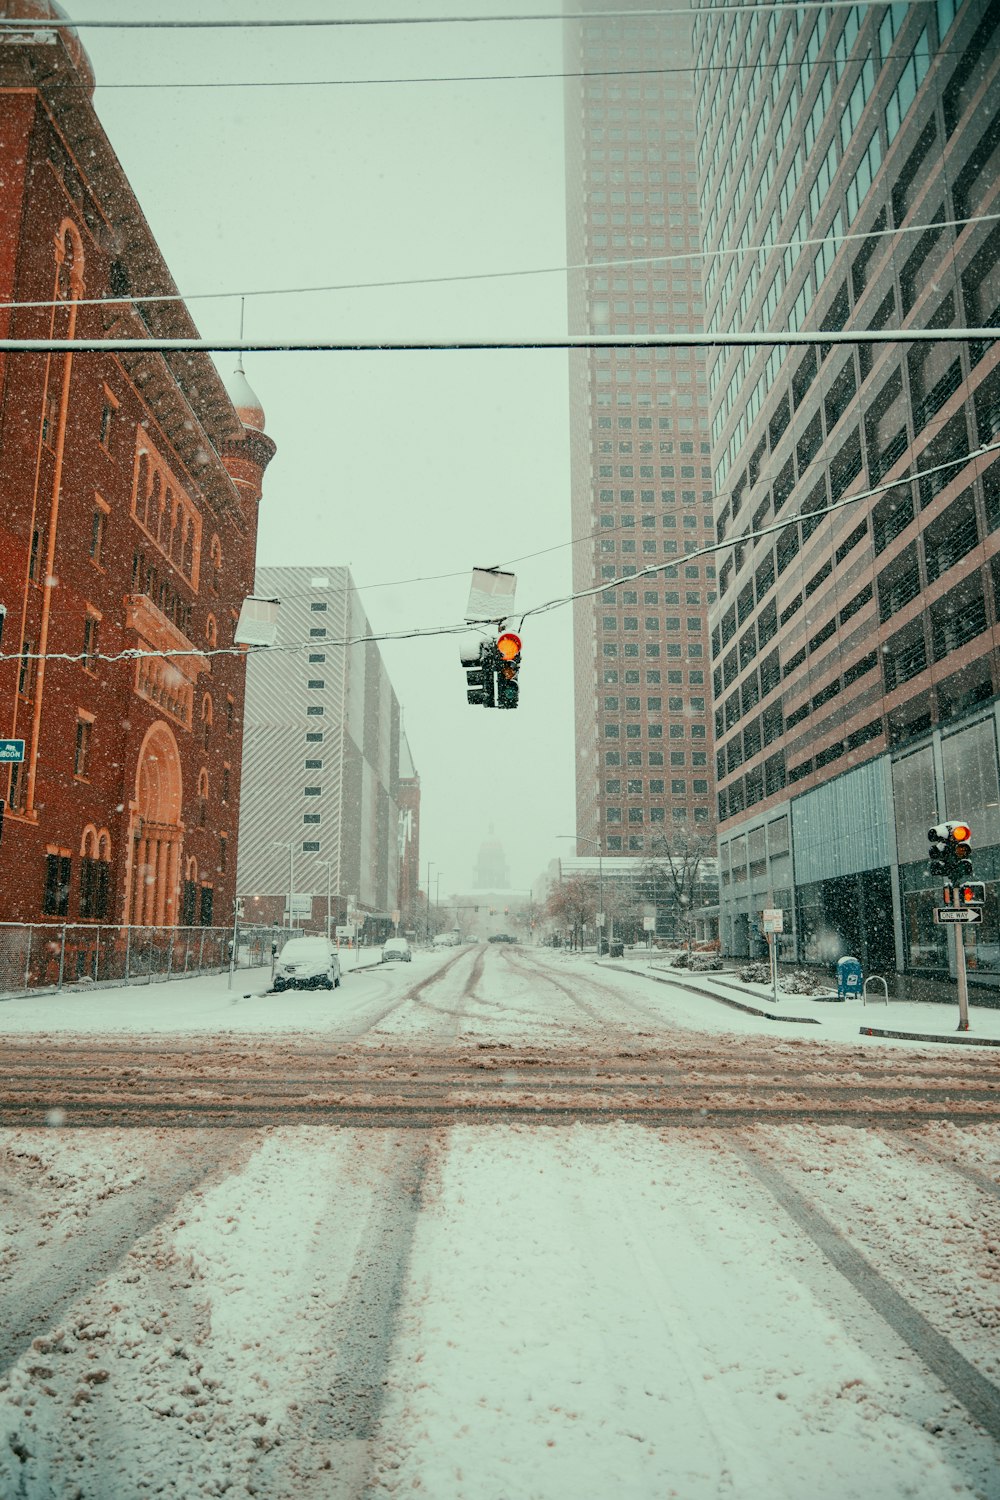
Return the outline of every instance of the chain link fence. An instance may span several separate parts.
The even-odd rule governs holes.
[[[184,927],[166,928],[105,924],[18,924],[0,921],[0,992],[17,992],[46,988],[59,989],[73,983],[122,984],[162,981],[228,971],[232,954],[235,969],[257,968],[271,963],[273,944],[280,950],[291,933],[288,928],[239,926],[234,947],[234,927]]]

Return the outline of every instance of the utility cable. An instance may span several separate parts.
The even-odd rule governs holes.
[[[664,561],[523,610],[511,611],[523,622],[532,617],[660,573],[674,573],[681,565],[747,544],[807,521],[813,522],[865,500],[875,498],[936,473],[959,469],[972,460],[1000,451],[1000,442],[985,445],[932,466],[843,498],[820,510],[790,514],[786,519],[740,536],[704,545],[669,562]],[[374,631],[337,640],[325,638],[254,647],[237,646],[156,650],[129,648],[117,653],[83,652],[0,652],[0,662],[59,661],[69,663],[118,663],[138,660],[248,655],[259,652],[287,653],[440,636],[474,633],[475,623],[464,621],[458,624],[390,631]]]
[[[62,30],[78,31],[84,29],[137,30],[255,30],[263,29],[382,27],[504,23],[567,22],[582,23],[599,19],[652,19],[674,17],[693,20],[704,16],[746,13],[750,6],[745,3],[713,3],[693,6],[669,6],[653,11],[646,8],[614,9],[596,9],[578,13],[550,12],[505,14],[392,16],[386,17],[226,19],[112,19],[104,18],[65,20],[9,19],[0,21],[0,29],[35,33]],[[752,9],[763,12],[834,10],[850,10],[855,0],[753,0]],[[911,0],[911,4],[934,5],[937,0]]]
[[[673,67],[641,68],[611,68],[584,70],[454,75],[427,75],[318,79],[304,78],[290,79],[162,81],[97,82],[97,91],[209,89],[344,88],[487,82],[554,81],[580,79],[661,77],[735,73],[753,69],[760,64],[739,59],[729,63],[716,63],[699,66],[695,63]],[[883,66],[892,61],[913,56],[922,60],[959,55],[957,50],[940,48],[932,52],[887,52],[882,59]],[[90,95],[90,85],[70,78],[60,79],[46,79],[46,87],[73,90]],[[820,56],[812,60],[812,67],[817,68],[837,62],[835,56]],[[763,72],[767,73],[785,65],[776,60],[762,65]]]
[[[807,521],[816,521],[859,502],[893,491],[908,483],[914,483],[927,476],[947,470],[957,470],[969,461],[991,453],[1000,452],[1000,441],[979,448],[941,463],[846,497],[818,510],[807,512],[798,511],[768,526],[698,548],[677,558],[676,563],[658,563],[612,580],[604,580],[599,584],[525,610],[521,616],[522,620],[626,584],[631,585],[634,581],[699,558],[753,543],[760,539]]]
[[[918,223],[880,230],[861,231],[760,244],[722,248],[712,251],[676,252],[603,261],[593,261],[488,272],[476,272],[434,277],[389,279],[292,287],[277,287],[230,291],[127,295],[77,299],[76,306],[114,306],[295,295],[312,295],[349,291],[382,290],[402,287],[443,285],[592,271],[614,270],[638,266],[684,264],[695,261],[702,263],[787,249],[802,249],[835,241],[837,245],[854,241],[918,233],[936,229],[961,228],[1000,220],[999,212],[931,223]],[[47,300],[0,302],[0,310],[50,308],[63,303]]]
[[[0,338],[0,352],[45,354],[66,352],[93,353],[283,353],[302,352],[357,353],[549,351],[632,348],[647,349],[773,347],[938,343],[978,341],[991,342],[1000,337],[1000,326],[984,327],[841,330],[769,331],[648,335],[543,335],[521,338],[462,338],[359,340],[290,339],[217,340],[200,338]]]

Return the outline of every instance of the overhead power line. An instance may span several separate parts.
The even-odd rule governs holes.
[[[347,88],[377,86],[439,85],[452,83],[554,81],[577,79],[630,78],[680,76],[690,76],[696,73],[741,73],[761,65],[741,59],[730,62],[719,62],[697,66],[695,62],[677,66],[649,68],[608,68],[506,73],[446,75],[426,75],[317,79],[312,78],[239,80],[145,80],[122,82],[98,81],[99,91],[209,89]],[[883,63],[912,56],[921,60],[959,55],[950,49],[940,48],[933,52],[896,53],[889,51],[883,57]],[[46,87],[89,92],[89,85],[70,77],[46,79]],[[837,61],[835,57],[821,55],[812,60],[815,68]],[[781,65],[776,61],[763,64],[764,73],[773,73]]]
[[[794,513],[768,526],[698,548],[671,561],[662,560],[627,575],[623,575],[513,613],[522,621],[583,599],[668,571],[674,575],[679,566],[759,540],[807,521],[813,523],[867,499],[871,499],[940,472],[959,469],[971,460],[1000,451],[1000,442],[985,445],[919,471],[845,497],[820,510]],[[457,624],[366,633],[337,640],[325,638],[321,643],[314,639],[249,648],[243,646],[174,648],[166,650],[126,649],[117,653],[85,652],[0,652],[0,662],[60,661],[68,664],[99,661],[110,664],[128,662],[145,658],[164,659],[186,657],[240,656],[255,652],[290,653],[377,643],[451,635],[467,635],[474,626],[464,620]]]
[[[584,22],[601,19],[654,19],[658,17],[694,18],[698,15],[743,13],[750,7],[745,3],[722,3],[690,6],[667,6],[662,8],[596,9],[574,14],[563,11],[539,13],[430,15],[413,16],[232,19],[121,19],[101,18],[70,20],[0,20],[0,29],[34,33],[58,30],[104,29],[115,30],[235,30],[420,26],[497,23]],[[761,11],[850,9],[855,0],[754,0],[752,8]],[[932,6],[937,0],[911,0],[915,4]]]
[[[758,540],[804,522],[815,522],[858,503],[897,490],[905,484],[911,484],[931,475],[949,470],[957,471],[970,460],[1000,451],[1000,442],[985,445],[943,462],[845,497],[821,509],[807,512],[799,511],[767,526],[701,547],[680,557],[673,563],[660,562],[611,580],[602,580],[599,584],[525,610],[520,616],[522,623],[527,618],[624,585],[631,586],[638,580],[708,555],[754,543]]]
[[[602,261],[592,261],[497,271],[460,273],[434,277],[381,279],[372,281],[226,291],[110,296],[76,299],[76,307],[132,304],[137,305],[298,295],[314,295],[348,291],[379,290],[413,286],[429,286],[509,279],[574,272],[613,271],[638,266],[668,266],[696,261],[705,263],[778,250],[817,247],[833,242],[837,245],[854,241],[892,237],[1000,221],[1000,212],[953,219],[910,224],[899,227],[793,239],[765,245],[732,246],[711,251],[675,252]],[[51,299],[0,302],[0,309],[47,309],[64,303]]]
[[[354,340],[296,339],[217,340],[201,338],[48,338],[0,339],[0,353],[202,353],[263,353],[318,352],[341,353],[547,351],[627,348],[642,349],[811,346],[817,344],[858,345],[968,342],[972,340],[990,342],[1000,338],[1000,326],[987,327],[856,330],[822,330],[762,332],[697,333],[653,335],[545,335],[521,337]]]

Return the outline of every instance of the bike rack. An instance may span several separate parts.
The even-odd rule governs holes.
[[[883,1003],[888,1004],[888,993],[886,980],[881,976],[870,976],[864,981],[863,990],[863,1003],[867,1005],[868,991],[869,984],[878,984],[882,986],[882,995]]]

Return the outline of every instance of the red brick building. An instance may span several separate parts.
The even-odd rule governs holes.
[[[50,354],[0,353],[0,603],[6,606],[0,663],[0,736],[25,740],[24,763],[0,770],[0,794],[7,802],[0,861],[0,921],[132,922],[151,927],[229,922],[235,883],[245,665],[241,655],[212,655],[213,648],[231,645],[241,600],[252,591],[258,506],[264,469],[274,452],[259,406],[240,370],[228,392],[208,355],[140,351],[119,355],[70,349]],[[0,336],[8,338],[198,337],[92,103],[93,73],[75,32],[60,30],[0,34]],[[0,0],[0,16],[63,18],[51,0]]]

